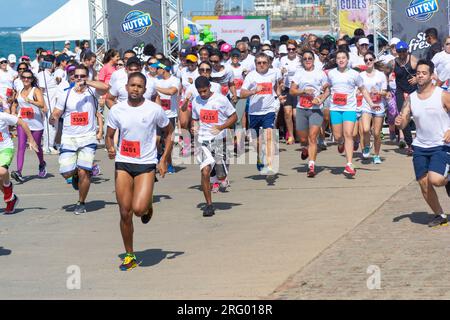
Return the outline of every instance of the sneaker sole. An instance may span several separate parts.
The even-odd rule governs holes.
[[[354,177],[356,174],[357,173],[351,173],[347,171],[344,171],[344,174],[348,176]]]
[[[7,215],[11,215],[15,213],[17,206],[18,205],[20,201],[19,202],[19,197],[16,196],[16,202],[14,206],[12,211],[9,212],[5,211],[6,216]]]
[[[448,222],[438,225],[434,226],[429,226],[430,228],[434,228],[447,227],[448,226]]]

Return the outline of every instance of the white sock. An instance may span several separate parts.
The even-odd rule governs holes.
[[[8,185],[3,184],[4,187],[9,188],[11,186],[11,182],[10,181]]]
[[[353,166],[353,164],[351,163],[347,163],[347,166]]]
[[[447,215],[445,214],[441,214],[441,217],[445,219],[446,217],[447,219]]]
[[[311,161],[313,160],[309,161],[309,166],[314,165],[315,165],[315,161]]]

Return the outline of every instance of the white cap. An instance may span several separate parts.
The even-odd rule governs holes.
[[[271,44],[270,40],[265,40],[263,43],[263,45],[271,45]]]
[[[4,61],[8,61],[6,58],[2,57],[0,59],[0,63]]]
[[[360,39],[359,39],[358,43],[359,45],[363,45],[364,44],[369,45],[370,43],[368,38],[362,38]]]
[[[65,45],[72,43],[68,40],[66,40],[65,43]]]
[[[401,40],[398,38],[394,37],[390,40],[389,45],[390,46],[397,45]]]
[[[10,54],[8,57],[9,64],[10,63],[16,63],[17,61],[17,59],[15,55],[14,54]]]
[[[287,47],[287,46],[283,44],[284,45],[280,45],[279,49],[279,53],[282,54],[288,54]]]
[[[273,60],[274,56],[274,53],[272,51],[268,50],[262,52],[264,53],[264,54],[272,58]]]
[[[200,42],[196,43],[200,46],[204,46],[206,44],[202,41],[198,41]]]

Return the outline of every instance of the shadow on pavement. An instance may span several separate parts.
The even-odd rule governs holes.
[[[25,181],[22,183],[17,183],[20,184],[26,183],[32,180],[45,180],[56,177],[55,176],[55,175],[48,173],[47,172],[47,176],[44,178],[39,177],[38,175],[28,176],[24,176]]]
[[[234,207],[238,206],[242,206],[242,204],[238,203],[219,202],[213,202],[213,204],[214,208],[223,211],[230,210]],[[203,210],[206,205],[206,203],[201,203],[197,205],[197,209],[198,208]]]
[[[281,177],[286,177],[287,175],[281,173],[277,173],[273,175],[259,174],[246,177],[244,178],[247,179],[251,179],[255,181],[266,181],[268,186],[275,186],[276,181]]]
[[[9,215],[5,214],[5,212],[3,208],[2,210],[1,208],[0,213],[5,215],[6,216],[12,216],[16,215],[25,211],[34,210],[48,210],[47,208],[39,207],[32,207],[28,208],[22,208],[16,209],[14,213]]]
[[[103,209],[108,205],[117,205],[117,203],[115,202],[106,202],[102,200],[98,200],[94,201],[88,202],[86,204],[87,214]],[[73,212],[75,209],[76,204],[74,203],[75,204],[66,205],[61,208],[67,212]]]
[[[407,218],[413,223],[424,225],[428,225],[428,224],[433,217],[435,215],[430,214],[426,212],[414,212],[410,214],[405,214],[394,218],[393,221],[395,223]]]
[[[101,178],[97,176],[98,177],[92,177],[91,179],[91,183],[94,184],[98,184],[105,183],[110,181],[110,179],[106,178]]]
[[[184,254],[185,252],[168,251],[164,251],[161,249],[149,249],[139,252],[135,252],[136,257],[138,261],[140,267],[149,267],[157,265],[166,259],[169,260],[175,259],[176,257]],[[120,259],[124,259],[125,254],[119,255]]]
[[[11,254],[12,252],[11,250],[3,248],[4,247],[0,247],[0,256],[6,256]]]
[[[154,195],[153,198],[153,203],[160,203],[162,199],[163,200],[172,200],[173,198],[171,196],[167,195]]]

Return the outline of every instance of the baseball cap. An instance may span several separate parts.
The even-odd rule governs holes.
[[[11,63],[16,63],[17,61],[17,59],[15,55],[14,54],[10,54],[8,57],[8,61]]]
[[[194,62],[194,63],[198,62],[198,57],[196,55],[192,54],[188,54],[186,57],[186,60],[189,61]]]
[[[240,56],[241,53],[239,49],[236,48],[231,51],[231,56]]]
[[[272,51],[268,50],[267,50],[263,52],[264,54],[272,58],[273,60],[274,56],[274,53]]]
[[[65,43],[65,45],[72,43],[68,40],[66,40]]]
[[[57,64],[59,64],[64,61],[70,61],[70,59],[68,55],[64,54],[60,54],[56,59]]]
[[[7,63],[8,60],[6,58],[2,57],[0,59],[0,63],[6,61]]]
[[[29,56],[21,56],[20,59],[21,62],[26,61],[30,61],[31,60]]]
[[[395,46],[400,42],[402,41],[398,38],[394,37],[390,40],[389,45],[390,46],[396,45]]]
[[[132,57],[128,59],[126,66],[128,67],[134,64],[136,64],[140,66],[142,65],[142,64],[140,59],[136,57]]]
[[[286,54],[288,53],[287,48],[287,46],[285,45],[280,45],[279,49],[279,53],[282,54]]]
[[[232,50],[232,46],[230,44],[226,43],[225,43],[220,47],[220,51],[226,53],[230,53]]]
[[[271,45],[271,44],[270,40],[265,40],[263,43],[263,45]]]
[[[397,51],[402,50],[407,50],[409,49],[409,45],[405,42],[403,41],[401,41],[396,44],[396,49]]]
[[[358,43],[359,45],[363,45],[364,44],[369,45],[370,43],[368,38],[362,38],[360,39],[359,39]]]

